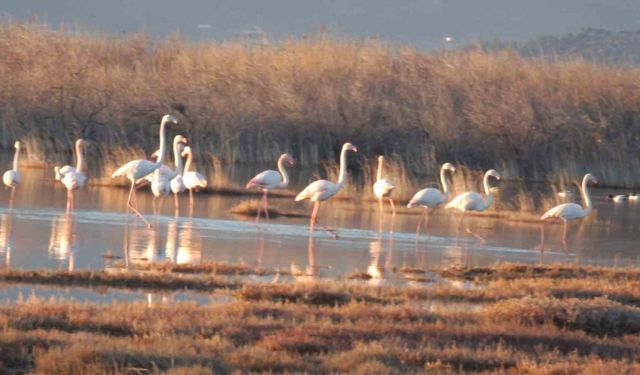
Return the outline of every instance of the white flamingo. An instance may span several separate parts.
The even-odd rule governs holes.
[[[145,159],[141,159],[130,161],[123,166],[119,168],[113,173],[112,178],[124,176],[130,180],[131,186],[128,198],[128,207],[141,219],[151,228],[151,225],[143,216],[132,202],[132,198],[135,199],[135,186],[137,182],[146,176],[152,173],[164,163],[166,145],[165,144],[165,128],[167,123],[170,122],[177,124],[177,119],[171,115],[165,115],[162,119],[159,132],[160,138],[160,155],[157,161],[153,162]]]
[[[268,204],[268,200],[267,196],[269,191],[277,188],[282,189],[287,188],[289,184],[289,177],[284,167],[284,162],[288,162],[290,165],[294,165],[294,160],[290,155],[285,153],[280,156],[277,163],[278,171],[272,170],[267,170],[260,173],[251,179],[246,185],[247,189],[254,187],[254,186],[262,189],[263,193],[262,200],[258,207],[256,219],[256,223],[259,222],[261,210],[264,210],[266,219],[269,220]]]
[[[455,172],[455,167],[450,163],[446,163],[441,166],[440,173],[440,179],[443,190],[442,192],[436,188],[425,188],[416,193],[407,206],[409,208],[420,206],[424,207],[424,214],[418,223],[416,233],[416,239],[418,239],[421,225],[424,221],[425,232],[428,232],[428,220],[429,208],[434,209],[440,205],[448,201],[451,189],[451,185],[446,175],[447,171]]]
[[[175,135],[173,142],[174,161],[176,166],[175,170],[163,164],[151,174],[151,190],[154,196],[153,203],[154,214],[158,214],[157,199],[163,198],[171,193],[171,180],[181,173],[180,167],[182,164],[182,158],[181,153],[182,149],[180,146],[187,143],[187,139],[181,135]],[[159,156],[160,150],[158,150],[151,156]],[[145,179],[149,179],[148,175]]]
[[[337,183],[326,180],[317,180],[310,184],[301,192],[295,197],[295,201],[299,201],[307,199],[314,203],[313,209],[310,221],[310,233],[313,233],[314,229],[314,224],[318,223],[317,216],[320,203],[332,197],[340,191],[346,180],[347,171],[346,170],[346,157],[347,151],[352,151],[357,152],[357,148],[350,143],[345,143],[342,148],[340,156],[340,168],[339,177]],[[325,227],[323,228],[335,238],[337,238],[336,232]]]
[[[466,213],[470,211],[474,211],[481,212],[489,208],[493,202],[493,195],[490,189],[489,182],[489,177],[493,176],[495,178],[499,180],[500,176],[496,170],[492,169],[485,173],[483,180],[483,184],[486,196],[486,201],[482,195],[476,192],[467,192],[460,194],[454,198],[446,206],[446,208],[451,208],[460,210],[462,214],[457,230],[459,232],[464,220]],[[468,223],[467,225],[466,232],[472,235],[484,243],[485,239],[476,233],[470,230]]]
[[[174,154],[176,158],[176,168],[177,174],[170,182],[170,188],[174,195],[174,202],[175,216],[179,216],[179,203],[178,194],[183,193],[186,189],[183,178],[184,170],[184,166],[182,157],[182,153],[184,149],[184,143],[179,143],[176,150],[176,146],[174,143]]]
[[[15,189],[20,183],[21,179],[21,175],[19,169],[19,158],[21,146],[20,142],[16,141],[14,145],[15,149],[12,169],[6,171],[3,175],[3,182],[7,187],[11,188],[10,203],[10,207],[12,207],[15,193]]]
[[[56,180],[60,180],[67,190],[67,211],[74,207],[74,195],[73,191],[82,188],[85,184],[87,179],[85,173],[85,164],[84,160],[86,149],[88,142],[83,139],[78,139],[75,144],[76,163],[76,167],[68,165],[61,167],[54,167],[55,176]]]
[[[380,211],[382,214],[383,201],[384,197],[388,199],[391,206],[393,215],[396,213],[395,206],[391,195],[395,187],[390,179],[382,178],[382,172],[384,160],[384,156],[378,156],[377,179],[373,186],[374,194],[379,201]]]
[[[205,188],[207,185],[207,181],[205,177],[201,174],[196,171],[189,171],[190,167],[192,163],[193,155],[191,148],[187,145],[182,152],[182,157],[186,156],[187,160],[184,169],[183,177],[183,181],[185,186],[189,191],[190,212],[193,213],[193,189]]]
[[[592,210],[592,205],[591,198],[588,191],[588,183],[591,182],[597,185],[598,181],[597,178],[588,172],[583,178],[581,188],[581,194],[585,207],[575,203],[567,203],[556,206],[544,213],[541,217],[541,243],[540,248],[541,252],[544,252],[544,226],[546,221],[559,220],[563,221],[563,229],[562,242],[565,253],[568,253],[566,240],[567,230],[567,222],[571,220],[583,218],[589,215]]]

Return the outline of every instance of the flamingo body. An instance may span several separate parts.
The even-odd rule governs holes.
[[[258,187],[262,189],[271,190],[280,187],[282,175],[278,171],[272,170],[265,170],[254,177],[247,183],[246,187],[249,188],[254,187]]]
[[[475,211],[484,211],[489,207],[486,204],[482,195],[476,192],[465,192],[457,196],[447,204],[446,208],[451,208],[456,209],[462,212]]]
[[[422,206],[430,208],[435,208],[445,202],[446,197],[438,189],[434,188],[425,188],[416,193],[410,201],[406,207],[410,208],[418,206]]]
[[[392,180],[386,179],[379,179],[374,183],[373,188],[374,193],[377,198],[380,199],[390,196],[395,187],[391,181]]]
[[[21,146],[20,142],[16,141],[14,145],[15,150],[13,162],[12,169],[6,171],[3,175],[3,182],[7,187],[14,188],[20,184],[21,179],[21,175],[19,171],[19,157]]]
[[[571,220],[580,218],[585,217],[588,213],[587,214],[581,205],[574,203],[566,203],[554,207],[549,210],[542,215],[540,219],[545,220],[555,218],[566,220]]]
[[[268,203],[268,199],[267,195],[269,191],[278,188],[286,188],[289,184],[289,178],[283,164],[286,160],[290,165],[294,165],[294,160],[290,155],[285,153],[280,156],[277,163],[278,167],[278,171],[272,170],[267,170],[262,172],[255,176],[246,184],[246,188],[258,187],[263,190],[263,195],[261,204],[258,207],[256,218],[256,223],[259,222],[261,210],[264,210],[267,221],[269,218]]]
[[[172,192],[175,194],[183,193],[186,189],[186,185],[184,184],[183,175],[179,175],[175,177],[170,181],[170,187]]]
[[[336,183],[326,180],[317,180],[310,184],[301,192],[295,197],[295,201],[300,201],[308,199],[312,202],[322,202],[329,199],[339,192],[342,186]]]
[[[205,177],[201,174],[195,171],[189,171],[184,173],[183,178],[182,177],[185,187],[190,190],[200,188],[205,188],[207,185],[207,181]]]

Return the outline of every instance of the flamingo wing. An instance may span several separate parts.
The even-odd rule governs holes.
[[[309,199],[314,202],[317,201],[323,201],[333,196],[337,192],[336,185],[330,181],[324,180],[317,180],[310,184],[301,192],[296,196],[295,201],[299,201]]]
[[[207,181],[205,177],[201,174],[194,171],[190,171],[183,174],[183,181],[185,185],[188,189],[203,188],[207,186]]]
[[[174,193],[181,193],[185,191],[186,187],[183,180],[183,176],[178,174],[177,176],[173,178],[170,182],[171,191]]]
[[[549,210],[542,215],[540,219],[545,220],[553,218],[558,218],[568,220],[579,218],[584,216],[584,212],[583,207],[575,203],[566,203],[554,207]]]
[[[444,203],[444,197],[438,189],[432,188],[425,188],[416,193],[407,206],[410,208],[416,206],[425,206],[430,208],[434,208],[443,203]]]
[[[254,177],[247,183],[246,187],[249,188],[255,186],[265,189],[272,189],[281,183],[281,177],[280,173],[274,170],[265,170]]]
[[[453,199],[446,206],[446,208],[452,208],[457,209],[464,212],[467,211],[471,211],[475,210],[482,205],[483,199],[481,195],[475,192],[466,192],[461,194],[460,194]]]
[[[392,182],[388,179],[380,179],[375,182],[373,188],[374,193],[376,197],[381,198],[387,196],[392,192],[395,187]]]
[[[9,170],[4,173],[3,177],[3,181],[5,185],[9,187],[13,187],[17,186],[20,182],[20,175],[19,171],[11,170]]]

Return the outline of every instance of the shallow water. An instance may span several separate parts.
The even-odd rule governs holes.
[[[442,209],[430,218],[431,236],[422,235],[416,245],[415,228],[419,215],[398,214],[394,220],[387,213],[379,232],[379,217],[374,203],[335,201],[323,204],[320,213],[320,222],[338,230],[339,239],[334,239],[320,229],[311,240],[308,233],[308,218],[278,218],[256,227],[252,218],[230,214],[229,209],[245,198],[203,194],[197,194],[193,217],[174,218],[172,198],[166,199],[161,216],[151,216],[151,195],[145,188],[137,196],[141,207],[153,224],[152,230],[125,210],[127,191],[119,188],[89,187],[77,193],[75,211],[70,215],[65,214],[66,192],[60,184],[54,184],[48,170],[28,169],[23,171],[23,183],[17,190],[12,210],[8,206],[10,190],[0,191],[0,260],[9,267],[20,268],[100,269],[109,266],[115,260],[102,257],[108,254],[129,265],[140,262],[169,261],[179,263],[197,263],[209,260],[227,262],[243,261],[249,264],[291,270],[301,275],[300,280],[319,275],[323,277],[338,277],[364,271],[373,276],[372,283],[383,283],[390,270],[405,267],[429,268],[458,264],[474,266],[503,261],[533,263],[539,261],[539,225],[535,223],[521,223],[498,219],[473,217],[469,219],[471,227],[487,239],[485,245],[469,236],[455,237],[459,215]],[[613,204],[604,201],[605,191],[593,190],[595,210],[588,220],[572,223],[569,230],[569,255],[564,255],[559,242],[561,225],[548,225],[545,262],[571,261],[586,264],[627,266],[638,264],[638,224],[640,220],[640,203]],[[273,198],[271,204],[283,209],[307,211],[309,207],[290,198]],[[182,213],[187,214],[187,195],[181,197]]]

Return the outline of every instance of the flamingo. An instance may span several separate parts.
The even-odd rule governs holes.
[[[544,226],[546,221],[557,220],[561,220],[563,223],[563,229],[562,242],[565,253],[568,253],[566,240],[567,230],[567,222],[571,220],[583,218],[589,215],[592,210],[592,202],[587,188],[590,181],[595,184],[599,183],[596,177],[589,173],[583,177],[581,188],[581,194],[585,205],[584,209],[581,205],[574,203],[567,203],[556,206],[544,213],[541,217],[541,242],[540,251],[544,253]]]
[[[255,186],[263,190],[262,202],[258,206],[256,219],[256,223],[259,223],[261,209],[264,210],[266,219],[269,220],[268,205],[268,200],[267,196],[269,191],[277,188],[284,189],[289,185],[289,177],[284,167],[284,162],[288,162],[290,165],[294,165],[294,160],[290,155],[285,153],[280,156],[277,163],[278,171],[270,170],[263,171],[251,179],[246,185],[247,190]]]
[[[6,186],[12,189],[10,197],[10,207],[12,207],[15,193],[15,189],[20,183],[21,179],[21,175],[19,169],[19,157],[21,146],[20,142],[16,141],[14,145],[15,151],[13,161],[13,165],[11,170],[7,170],[3,175],[3,181]]]
[[[640,194],[629,193],[628,200],[636,202],[636,201],[640,201]]]
[[[483,184],[486,196],[486,201],[482,196],[482,195],[476,192],[465,192],[452,199],[446,206],[447,209],[451,208],[460,210],[462,214],[457,230],[459,232],[466,214],[470,211],[482,212],[489,208],[493,202],[493,196],[489,184],[489,177],[492,176],[500,181],[500,176],[496,170],[492,169],[485,173],[483,180]],[[485,239],[476,233],[470,230],[468,223],[466,232],[472,235],[484,243]]]
[[[373,186],[374,194],[379,201],[380,211],[382,214],[383,199],[387,197],[391,206],[393,215],[396,213],[395,207],[391,194],[395,188],[391,180],[382,178],[382,172],[384,160],[384,156],[380,155],[378,158],[377,177],[376,181]]]
[[[128,207],[151,228],[151,224],[143,216],[132,202],[132,198],[135,198],[135,187],[137,182],[146,176],[152,173],[163,164],[165,156],[165,127],[168,122],[178,123],[177,119],[171,115],[165,115],[162,119],[159,132],[160,140],[160,153],[158,160],[154,162],[145,159],[141,159],[130,161],[123,166],[119,168],[113,173],[112,178],[120,177],[124,176],[130,180],[131,186],[128,198]]]
[[[187,160],[184,168],[183,179],[182,177],[185,187],[189,190],[190,212],[193,212],[193,189],[204,188],[207,186],[207,181],[205,177],[201,174],[196,171],[189,171],[190,167],[192,163],[193,155],[191,148],[187,145],[182,152],[182,157],[186,156]]]
[[[619,203],[627,201],[629,198],[628,196],[623,194],[621,195],[615,195],[609,194],[605,199],[605,200],[617,203]]]
[[[183,193],[186,189],[183,179],[184,167],[182,157],[182,153],[184,149],[184,143],[179,143],[176,149],[176,145],[174,142],[174,157],[176,157],[176,169],[177,175],[171,179],[170,184],[170,188],[174,195],[175,217],[179,216],[179,203],[178,194]]]
[[[352,151],[357,152],[357,148],[350,143],[345,143],[342,148],[340,156],[340,169],[338,182],[336,183],[326,180],[317,180],[310,184],[301,192],[295,197],[295,201],[299,201],[307,199],[314,203],[313,209],[310,221],[310,235],[314,230],[314,223],[318,223],[317,216],[320,203],[332,197],[339,192],[345,183],[347,171],[346,160],[347,151]],[[323,228],[335,238],[337,238],[336,232],[325,227]]]
[[[74,207],[74,195],[73,191],[82,188],[86,182],[86,176],[84,172],[84,155],[86,151],[86,148],[89,143],[83,139],[78,139],[75,144],[76,163],[76,167],[68,165],[61,167],[54,167],[55,176],[56,180],[61,181],[67,190],[67,211]]]
[[[154,214],[157,214],[157,198],[163,198],[171,193],[171,186],[170,181],[178,175],[182,173],[181,169],[182,161],[181,152],[182,150],[180,146],[187,143],[187,139],[181,135],[175,135],[173,142],[174,161],[176,166],[176,170],[173,170],[165,164],[163,164],[151,174],[150,183],[151,181],[151,190],[154,196],[153,200]],[[152,156],[158,156],[161,150],[157,150]],[[149,175],[145,179],[149,180]]]
[[[446,177],[446,171],[450,171],[454,173],[456,169],[451,163],[446,163],[441,166],[440,173],[440,180],[443,188],[443,192],[435,188],[425,188],[416,193],[407,206],[409,208],[420,206],[424,207],[424,214],[418,223],[416,233],[416,240],[418,239],[422,222],[424,221],[425,225],[425,231],[428,232],[428,218],[429,208],[434,209],[443,203],[448,201],[451,187],[449,181]]]

